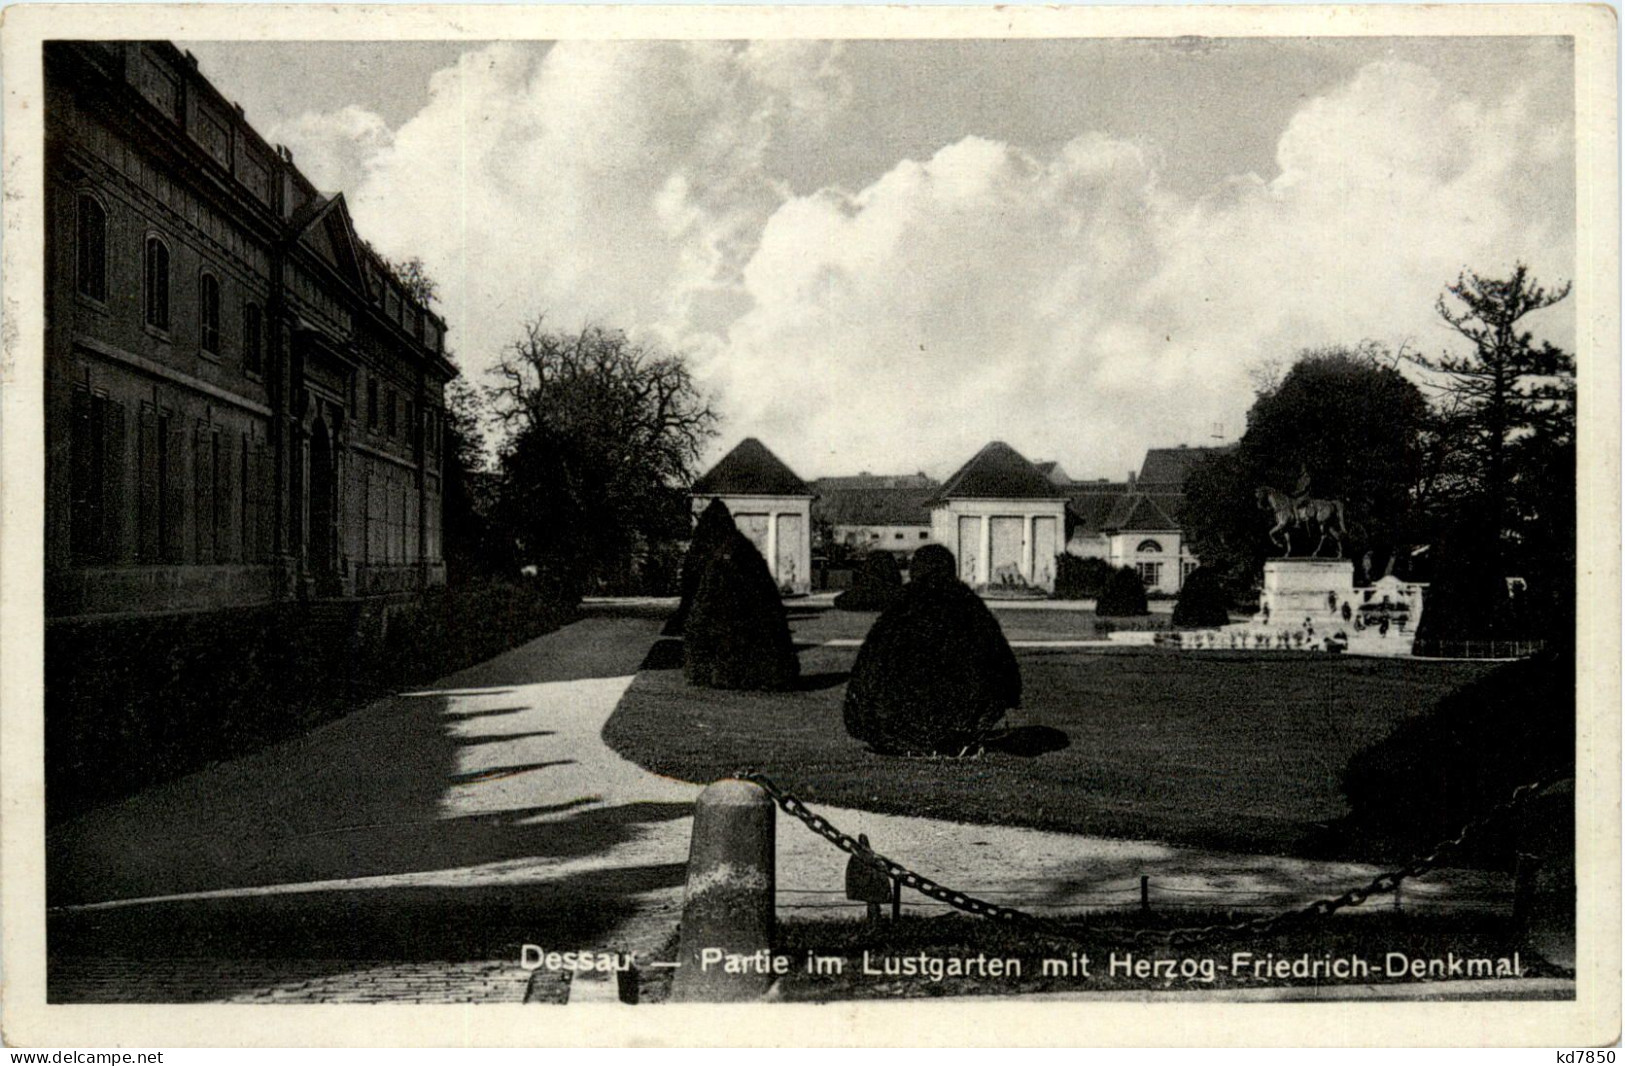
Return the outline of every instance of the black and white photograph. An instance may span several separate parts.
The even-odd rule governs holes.
[[[344,1043],[1158,1043],[1219,1023],[1179,1013],[1218,1003],[1232,1028],[1284,1003],[1298,1039],[1382,1043],[1341,1018],[1357,1005],[1421,1043],[1613,1043],[1619,1036],[1619,566],[1617,26],[1606,8],[1443,8],[1376,12],[1020,9],[674,12],[399,9],[369,24],[357,10],[127,8],[100,21],[39,8],[7,22],[5,541],[6,1041],[23,1046]],[[326,1032],[289,1031],[275,1007],[347,1007]],[[1168,1031],[1113,1031],[1102,1009],[1149,1004]],[[761,1024],[709,1028],[719,1004]],[[489,1031],[450,1020],[506,1005]],[[909,1023],[862,1013],[907,1003]]]

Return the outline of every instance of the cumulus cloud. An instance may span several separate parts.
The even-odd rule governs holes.
[[[304,174],[323,192],[336,192],[366,172],[372,161],[389,149],[393,140],[393,134],[382,117],[359,106],[350,105],[332,112],[307,112],[294,119],[271,126],[266,132],[272,142],[298,146],[296,162]]]
[[[1045,152],[969,132],[922,159],[895,159],[863,186],[812,185],[786,161],[814,158],[832,128],[852,129],[853,85],[840,46],[826,43],[577,43],[542,49],[500,43],[469,54],[433,78],[428,106],[391,134],[352,108],[278,130],[304,164],[349,174],[359,227],[388,255],[421,255],[441,281],[461,363],[476,378],[525,317],[542,311],[564,329],[599,320],[689,351],[729,417],[722,446],[758,434],[806,476],[854,470],[948,470],[990,438],[1004,439],[1034,458],[1059,458],[1074,475],[1121,475],[1152,445],[1204,441],[1215,422],[1236,436],[1249,401],[1248,365],[1308,346],[1373,338],[1435,350],[1447,340],[1432,314],[1433,297],[1464,267],[1499,272],[1520,258],[1554,281],[1573,273],[1572,130],[1532,105],[1527,85],[1471,96],[1420,65],[1379,61],[1301,105],[1278,137],[1275,173],[1235,175],[1199,197],[1158,183],[1159,148],[1085,131]],[[1570,319],[1550,311],[1553,339],[1572,339]]]

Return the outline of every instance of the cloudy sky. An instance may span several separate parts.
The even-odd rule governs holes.
[[[1308,346],[1376,340],[1436,352],[1451,343],[1432,302],[1464,267],[1495,274],[1522,258],[1545,280],[1572,277],[1574,250],[1573,54],[1566,38],[1308,40],[279,44],[188,44],[211,79],[324,190],[345,192],[360,231],[389,256],[421,256],[441,283],[457,361],[476,382],[525,319],[540,313],[564,330],[596,321],[687,353],[726,417],[714,453],[757,434],[804,476],[870,471],[947,473],[988,439],[1004,439],[1033,459],[1056,458],[1076,477],[1121,476],[1152,446],[1236,438],[1250,400],[1249,368]],[[1572,301],[1529,322],[1541,335],[1572,344]]]

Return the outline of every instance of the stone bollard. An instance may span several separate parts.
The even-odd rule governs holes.
[[[730,779],[712,783],[696,801],[678,951],[678,963],[671,994],[672,1001],[705,1002],[747,1001],[767,993],[774,976],[758,965],[727,967],[723,956],[756,959],[770,957],[775,905],[775,804],[762,788],[748,782]]]

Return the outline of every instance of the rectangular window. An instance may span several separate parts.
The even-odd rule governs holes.
[[[139,416],[137,451],[138,491],[137,498],[137,558],[139,562],[151,563],[159,560],[161,502],[162,498],[160,477],[163,451],[163,446],[158,413],[151,403],[143,403]]]
[[[385,411],[385,418],[386,422],[385,429],[386,435],[393,439],[396,435],[398,427],[397,410],[397,394],[391,389],[386,392]]]
[[[241,437],[239,458],[239,488],[238,492],[239,512],[239,546],[240,558],[246,562],[254,560],[252,484],[250,466],[251,437],[245,432]]]
[[[379,393],[377,380],[368,380],[367,387],[367,408],[366,421],[369,431],[378,429],[379,413]]]
[[[405,403],[404,430],[405,438],[408,444],[414,444],[416,438],[415,405],[413,400],[407,399]]]
[[[211,428],[200,420],[196,425],[193,441],[192,467],[194,498],[193,561],[199,563],[213,562],[214,549],[214,477]]]
[[[145,322],[155,329],[168,331],[170,321],[169,280],[169,250],[163,241],[155,236],[148,236],[145,246],[144,276]]]
[[[220,350],[220,289],[218,280],[211,273],[202,273],[199,278],[199,341],[202,351],[211,354],[218,354]]]
[[[211,496],[214,503],[211,526],[212,553],[215,561],[226,561],[229,551],[228,531],[230,511],[229,484],[229,471],[219,426],[212,431],[210,463],[211,483]]]
[[[70,532],[71,550],[76,562],[100,562],[105,556],[104,522],[106,505],[105,490],[105,420],[106,398],[92,394],[88,388],[76,386],[72,392]]]
[[[159,444],[157,478],[159,507],[158,520],[159,557],[165,562],[181,562],[184,549],[185,494],[183,479],[185,436],[183,427],[166,411],[159,414],[157,437]]]
[[[1160,585],[1161,562],[1136,562],[1136,569],[1145,587],[1154,587]]]
[[[106,214],[99,201],[87,194],[78,198],[76,267],[78,291],[83,295],[100,302],[105,301],[107,293],[106,268]]]
[[[255,376],[263,375],[263,330],[262,313],[259,305],[251,302],[244,305],[243,318],[243,356],[245,372]]]

